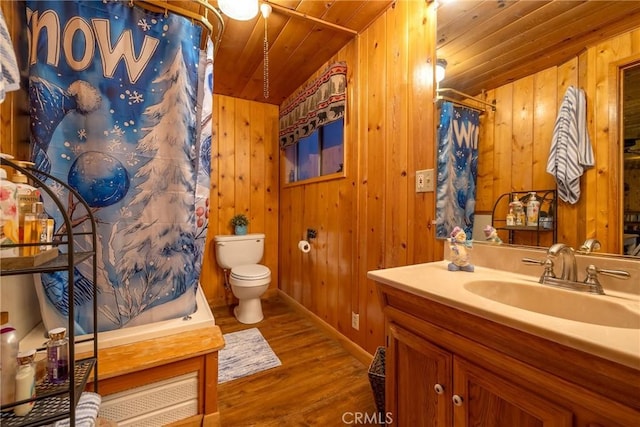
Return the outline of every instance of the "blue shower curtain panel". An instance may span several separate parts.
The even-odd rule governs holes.
[[[450,102],[446,101],[442,103],[438,139],[437,167],[436,236],[440,238],[448,238],[454,227],[459,225],[465,232],[468,239],[472,238],[475,205],[478,153],[479,113],[468,108],[457,106]]]
[[[201,27],[176,14],[154,13],[121,1],[77,1],[27,1],[26,19],[29,39],[29,84],[32,156],[37,168],[48,172],[75,188],[89,205],[96,219],[98,236],[97,258],[98,270],[97,286],[98,324],[93,325],[92,310],[93,286],[91,265],[85,261],[74,272],[74,317],[76,335],[143,324],[187,315],[195,311],[195,296],[198,284],[208,223],[208,214],[213,76],[213,48],[200,50]],[[36,284],[45,326],[50,327],[67,325],[68,276],[64,273],[41,274]],[[88,216],[78,205],[67,205],[66,209],[76,232],[89,231]],[[59,232],[65,223],[53,202],[45,198],[45,207]],[[74,242],[78,251],[90,247],[90,237],[80,235]],[[55,193],[65,194],[54,182],[47,182]]]

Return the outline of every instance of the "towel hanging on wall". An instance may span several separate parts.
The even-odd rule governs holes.
[[[556,179],[560,199],[568,203],[575,204],[580,199],[580,178],[585,170],[594,166],[595,162],[592,148],[586,125],[586,97],[584,91],[573,86],[569,86],[565,94],[555,123],[546,171]]]
[[[19,89],[20,79],[19,70],[14,49],[2,10],[0,10],[0,104],[4,101],[6,92],[18,90]]]

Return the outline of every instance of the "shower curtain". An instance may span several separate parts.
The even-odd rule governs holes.
[[[436,238],[448,238],[454,227],[459,226],[465,231],[468,239],[472,238],[475,205],[478,153],[479,113],[468,108],[455,105],[448,101],[442,103],[438,135],[436,209]]]
[[[188,315],[196,310],[195,301],[207,228],[210,164],[213,75],[213,46],[200,50],[201,27],[178,15],[150,12],[124,1],[27,1],[28,52],[32,158],[36,168],[45,171],[67,183],[85,199],[96,218],[98,239],[96,260],[98,267],[97,284],[98,324],[93,324],[93,296],[92,270],[89,262],[81,263],[74,271],[74,322],[76,335],[137,325]],[[43,321],[47,329],[68,324],[68,277],[66,272],[37,275],[36,285]],[[62,197],[76,232],[89,231],[88,214]],[[64,223],[53,202],[45,197],[45,207],[59,231]],[[90,236],[78,236],[74,242],[79,251],[90,246]],[[56,194],[63,195],[62,187],[49,180],[48,184]]]

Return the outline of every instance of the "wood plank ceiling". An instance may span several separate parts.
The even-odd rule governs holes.
[[[437,55],[448,61],[447,76],[440,85],[477,96],[482,90],[495,88],[570,59],[598,41],[640,26],[640,1],[563,1],[449,0],[438,7]],[[354,34],[317,23],[301,16],[316,18],[360,33],[394,4],[393,0],[352,1],[348,0],[268,0],[272,4],[294,11],[299,17],[275,9],[268,20],[270,97],[263,98],[263,51],[264,21],[261,16],[245,22],[224,18],[226,26],[215,60],[215,93],[279,105],[327,61],[353,38]]]
[[[264,19],[260,16],[248,21],[236,21],[224,16],[225,30],[214,63],[214,93],[279,105],[301,85],[330,58],[355,37],[354,33],[337,29],[306,19],[302,15],[319,19],[352,30],[356,33],[361,32],[380,16],[394,1],[388,0],[362,1],[269,0],[274,6],[272,14],[267,20],[267,38],[269,42],[269,97],[265,99],[263,92],[263,61]],[[282,12],[277,5],[293,11],[297,16]]]
[[[489,1],[448,1],[438,8],[437,55],[447,61],[446,79],[439,86],[448,87],[477,96],[484,90],[493,89],[523,77],[565,62],[599,41],[640,26],[640,1],[516,1],[493,0]]]

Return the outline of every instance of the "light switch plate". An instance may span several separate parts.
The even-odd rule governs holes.
[[[416,192],[434,192],[434,169],[427,169],[423,170],[416,171],[416,180],[415,184]]]

